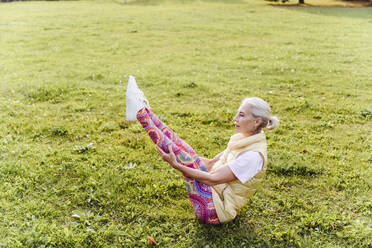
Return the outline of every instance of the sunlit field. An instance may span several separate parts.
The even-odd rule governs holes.
[[[148,236],[152,237],[159,247],[341,247],[372,248],[372,164],[371,141],[372,125],[372,8],[273,6],[262,0],[154,1],[68,1],[22,2],[0,3],[0,247],[142,247],[148,245]],[[235,221],[219,226],[205,226],[197,222],[183,184],[182,175],[161,160],[150,139],[138,123],[125,122],[125,92],[128,75],[135,75],[138,84],[148,98],[153,111],[204,157],[212,157],[224,149],[234,130],[232,119],[243,97],[258,96],[269,102],[275,115],[280,119],[279,128],[267,133],[269,161],[267,175],[261,187]]]

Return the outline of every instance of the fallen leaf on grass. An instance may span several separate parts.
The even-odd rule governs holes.
[[[155,240],[150,236],[148,236],[148,241],[150,245],[152,245],[156,244]]]

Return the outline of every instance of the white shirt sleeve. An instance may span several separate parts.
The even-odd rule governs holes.
[[[243,184],[245,183],[252,178],[259,172],[262,170],[263,162],[263,160],[259,152],[253,151],[249,151],[241,154],[239,157],[228,164],[229,167],[233,173]]]

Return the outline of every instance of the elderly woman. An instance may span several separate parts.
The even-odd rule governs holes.
[[[182,173],[188,194],[198,220],[203,223],[210,224],[226,223],[234,219],[257,189],[265,174],[267,161],[267,146],[265,134],[261,129],[265,128],[270,130],[276,127],[279,119],[271,116],[270,106],[263,100],[256,97],[244,99],[234,118],[236,134],[231,137],[226,149],[211,159],[199,157],[191,147],[177,136],[174,132],[158,119],[150,109],[147,101],[142,92],[138,89],[134,77],[130,76],[128,84],[127,93],[127,121],[133,121],[137,119],[156,145],[161,157],[173,167]]]

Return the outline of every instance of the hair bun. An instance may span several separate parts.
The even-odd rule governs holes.
[[[272,116],[271,118],[270,116],[268,123],[266,127],[269,130],[271,130],[275,128],[278,124],[279,120],[276,116]]]

